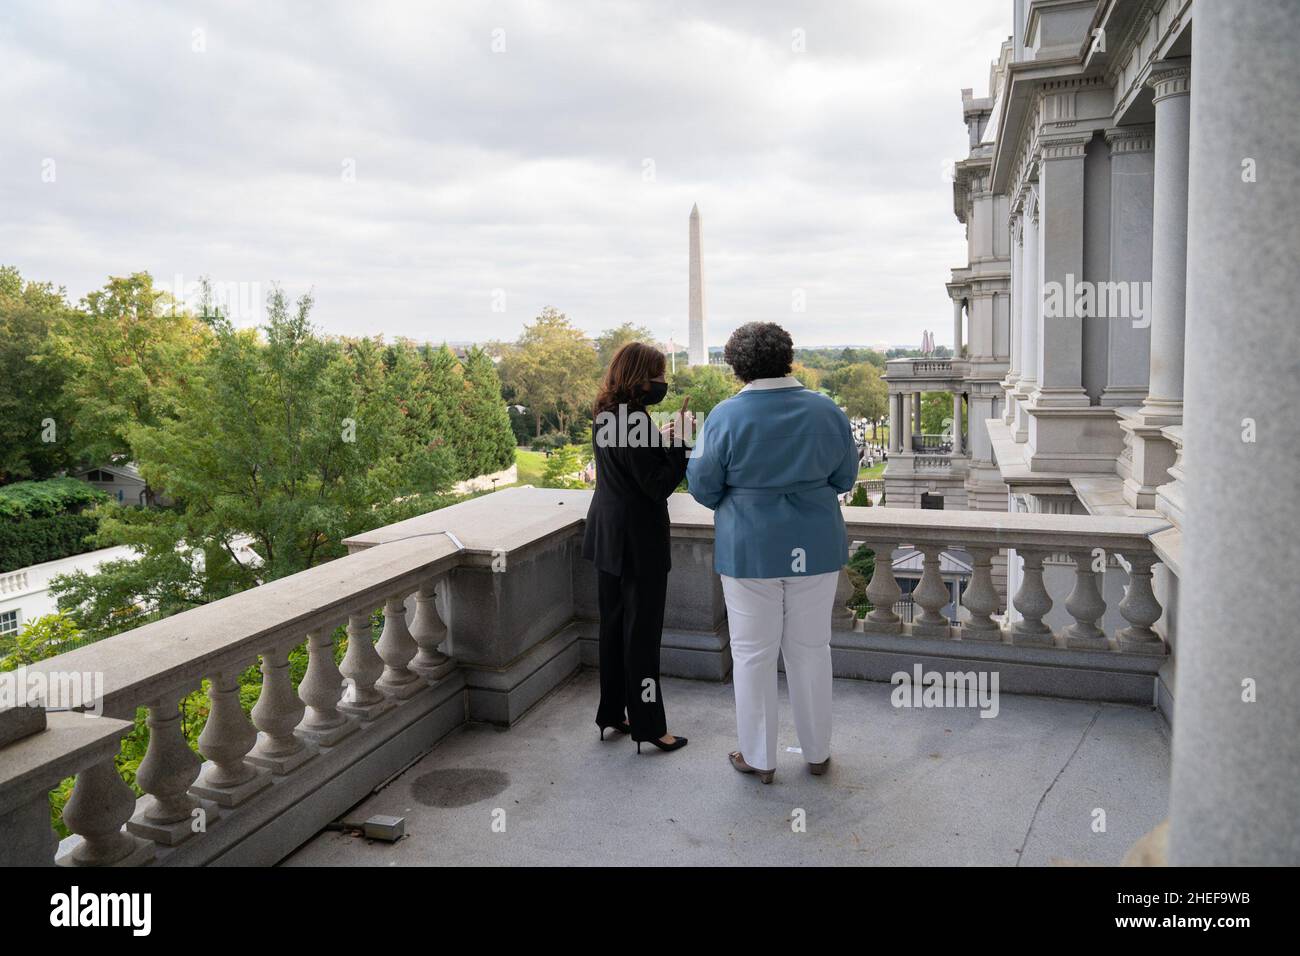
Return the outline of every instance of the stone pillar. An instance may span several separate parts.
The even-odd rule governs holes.
[[[1124,488],[1125,500],[1133,507],[1154,508],[1159,487],[1170,480],[1168,470],[1174,463],[1176,450],[1163,433],[1163,428],[1182,423],[1182,413],[1187,256],[1187,223],[1190,99],[1190,69],[1187,59],[1162,62],[1153,67],[1148,83],[1153,88],[1156,117],[1154,165],[1150,323],[1150,366],[1148,395],[1138,416],[1123,425],[1132,435],[1130,442],[1132,466]]]
[[[902,401],[902,393],[897,392],[889,394],[889,449],[892,454],[901,450],[902,438],[900,432],[902,428],[902,417],[901,413]]]
[[[1040,201],[1038,238],[1041,260],[1042,307],[1038,311],[1038,332],[1036,346],[1037,384],[1034,407],[1077,407],[1089,405],[1089,398],[1082,386],[1083,318],[1076,314],[1073,290],[1083,280],[1085,151],[1090,135],[1043,139],[1039,177]]]
[[[1295,250],[1300,248],[1300,118],[1293,84],[1270,79],[1272,68],[1292,61],[1300,43],[1300,23],[1291,0],[1260,0],[1247,4],[1198,4],[1192,50],[1197,90],[1192,100],[1187,247],[1186,372],[1184,435],[1186,521],[1182,554],[1168,861],[1176,865],[1300,865],[1300,697],[1294,691],[1300,656],[1295,630],[1294,569],[1300,565],[1300,500],[1294,493],[1298,451],[1292,410],[1300,405],[1300,381],[1294,365],[1300,350],[1300,326],[1295,321]],[[1249,356],[1250,374],[1234,374],[1224,366],[1224,356]],[[1254,420],[1255,441],[1243,441],[1244,417]],[[1244,702],[1250,681],[1258,702]]]
[[[1029,397],[1037,386],[1037,342],[1041,308],[1041,299],[1038,277],[1039,255],[1038,228],[1039,224],[1037,194],[1032,187],[1026,195],[1023,219],[1023,238],[1020,322],[1021,328],[1020,359],[1020,376],[1016,386],[1015,441],[1022,443],[1028,438],[1028,415],[1026,407]]]
[[[1150,312],[1154,127],[1147,125],[1110,128],[1104,133],[1111,150],[1110,241],[1109,280],[1116,285],[1119,301],[1113,315],[1108,301],[1107,372],[1100,404],[1113,407],[1140,405],[1146,397],[1150,359]]]
[[[1153,88],[1156,117],[1154,170],[1151,329],[1149,394],[1143,408],[1144,424],[1161,426],[1181,423],[1182,413],[1185,341],[1184,336],[1187,268],[1190,95],[1190,65],[1186,59],[1156,64],[1147,83]]]
[[[952,455],[959,456],[963,453],[962,446],[962,392],[954,391],[953,398]]]
[[[912,393],[913,434],[919,436],[924,434],[922,423],[922,393],[919,391]]]
[[[961,298],[953,298],[954,314],[954,337],[953,354],[954,358],[960,358],[962,347],[962,320],[963,302]]]

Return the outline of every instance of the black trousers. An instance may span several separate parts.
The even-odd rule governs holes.
[[[647,741],[665,736],[667,731],[659,669],[659,659],[668,571],[633,573],[625,561],[625,574],[619,575],[598,571],[600,699],[596,721],[604,727],[622,724],[625,710],[634,741]]]

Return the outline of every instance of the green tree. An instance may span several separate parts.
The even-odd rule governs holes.
[[[647,328],[630,322],[626,322],[613,329],[605,330],[596,337],[599,369],[607,368],[613,356],[622,345],[636,341],[653,345],[654,339],[653,332]]]
[[[698,366],[681,366],[671,375],[669,392],[660,408],[668,412],[674,412],[680,407],[683,397],[690,395],[689,409],[695,414],[698,424],[702,427],[703,419],[716,405],[738,392],[741,386],[728,367],[714,365]]]
[[[464,410],[464,418],[473,430],[474,475],[492,473],[509,467],[514,462],[515,440],[496,365],[485,351],[472,347],[464,358],[463,367],[466,386]]]
[[[105,287],[85,296],[80,310],[69,314],[53,335],[53,348],[70,367],[69,390],[76,407],[77,440],[82,456],[92,462],[107,462],[118,456],[137,457],[128,437],[132,428],[157,426],[175,413],[173,384],[184,381],[189,369],[201,360],[212,342],[208,325],[176,307],[167,291],[154,288],[152,277],[145,271],[128,277],[111,277]]]
[[[72,618],[65,614],[57,612],[28,620],[13,638],[0,638],[0,672],[15,670],[19,667],[31,665],[64,652],[82,641],[84,636]]]
[[[805,365],[799,362],[794,362],[791,369],[790,375],[795,378],[808,389],[816,391],[821,388],[822,376],[818,370]]]
[[[547,459],[541,486],[549,488],[584,488],[585,484],[577,474],[585,465],[582,446],[568,444],[554,450]]]
[[[89,632],[112,633],[141,613],[169,613],[302,570],[343,553],[343,538],[412,513],[424,496],[438,494],[449,485],[454,466],[450,448],[435,441],[427,417],[406,415],[410,402],[424,402],[418,380],[387,375],[383,348],[367,340],[345,343],[320,338],[310,325],[311,296],[302,296],[292,308],[278,288],[269,296],[264,341],[255,330],[236,330],[222,318],[212,322],[213,348],[165,396],[172,413],[153,424],[130,425],[127,434],[146,480],[176,501],[174,507],[141,511],[115,509],[100,522],[101,543],[132,545],[140,560],[109,565],[92,574],[56,579],[53,588],[60,602]]]
[[[51,332],[72,313],[63,290],[50,284],[23,280],[17,268],[0,265],[0,484],[21,480],[48,478],[77,463],[72,416],[73,404],[66,390],[68,373],[66,362],[48,350]]]
[[[888,389],[877,368],[872,364],[866,362],[847,367],[837,390],[837,399],[851,418],[867,418],[872,424],[873,440],[876,434],[876,424],[887,413]]]
[[[528,408],[534,419],[537,434],[541,436],[543,418],[552,417],[559,431],[567,432],[574,419],[587,411],[594,400],[600,370],[596,349],[580,330],[572,326],[567,316],[548,306],[531,325],[526,325],[518,341],[506,354],[501,363],[502,380],[509,386],[516,401]]]
[[[953,407],[952,394],[948,392],[931,392],[923,394],[921,414],[922,432],[929,435],[951,434],[953,430],[952,415]],[[963,407],[962,416],[962,427],[965,432],[966,412]]]

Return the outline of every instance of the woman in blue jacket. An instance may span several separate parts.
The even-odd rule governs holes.
[[[831,723],[831,614],[839,573],[847,560],[847,538],[838,496],[854,487],[859,459],[847,417],[828,397],[807,389],[791,375],[793,340],[783,328],[771,323],[748,323],[731,335],[723,356],[745,386],[708,415],[686,471],[691,493],[697,501],[715,511],[714,569],[721,575],[728,615],[740,749],[729,755],[734,768],[770,784],[775,768],[777,742],[777,655],[783,656],[794,720],[804,759],[813,774],[823,774],[829,766]]]

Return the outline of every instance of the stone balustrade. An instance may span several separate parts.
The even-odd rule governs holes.
[[[520,488],[482,497],[356,537],[347,557],[43,661],[26,671],[56,687],[70,675],[97,675],[97,717],[52,711],[48,730],[0,748],[0,864],[127,865],[269,864],[278,861],[469,718],[508,725],[584,664],[595,664],[595,574],[577,548],[591,492]],[[1148,537],[1168,525],[1153,519],[994,514],[848,507],[848,532],[883,556],[906,544],[924,552],[924,576],[914,593],[915,619],[905,625],[892,610],[901,593],[888,561],[878,561],[867,594],[874,608],[862,622],[841,608],[832,647],[836,676],[888,678],[889,669],[919,658],[993,662],[1004,672],[1004,690],[1126,700],[1139,699],[1167,648],[1152,628],[1162,612],[1151,591],[1151,568],[1158,561]],[[712,514],[681,494],[671,499],[673,561],[663,643],[663,673],[720,681],[731,670],[724,605],[712,562]],[[1097,550],[1122,557],[1130,572],[1120,609],[1128,626],[1108,635],[1100,626],[1105,610],[1094,561]],[[943,549],[970,554],[974,570],[957,626],[942,614],[950,595],[938,572]],[[119,743],[143,708],[148,746],[133,779],[144,795],[137,799],[116,765]],[[1025,562],[1013,622],[1003,622],[992,564],[1011,551]],[[1049,594],[1041,573],[1045,557],[1070,555],[1078,576],[1069,596]],[[74,774],[76,780],[62,820],[73,836],[57,845],[49,826],[48,792]],[[194,753],[183,732],[180,702],[205,687],[208,712]],[[241,704],[239,676],[255,664],[262,673],[260,694],[248,715]],[[1062,598],[1073,622],[1056,633],[1043,620]],[[298,646],[306,649],[307,667],[296,689],[290,676],[290,654]],[[335,633],[346,626],[347,650],[336,666]],[[372,641],[372,616],[381,610],[384,622],[378,642]]]
[[[965,642],[972,641],[1051,649],[1068,649],[1163,658],[1169,649],[1152,627],[1163,614],[1152,587],[1152,569],[1159,560],[1149,536],[1170,527],[1157,519],[1034,514],[1003,514],[845,508],[850,538],[861,541],[876,553],[875,571],[865,593],[874,607],[858,625],[864,633],[913,636]],[[902,622],[892,608],[902,595],[890,561],[878,559],[904,546],[914,547],[924,554],[924,571],[912,597],[920,610],[911,626]],[[952,599],[939,573],[939,556],[942,551],[961,551],[971,556],[972,574],[961,601],[965,613],[960,624],[952,626],[941,612]],[[1010,623],[994,619],[1001,609],[994,581],[993,559],[1009,552],[1023,563],[1020,587],[1009,600],[1016,613]],[[1108,635],[1098,626],[1108,608],[1102,597],[1101,577],[1109,572],[1128,575],[1118,610],[1127,625]],[[1050,595],[1043,578],[1044,561],[1055,556],[1073,562],[1074,582],[1069,594]],[[1056,602],[1062,601],[1073,622],[1055,633],[1043,620]]]
[[[391,748],[404,734],[445,731],[463,720],[463,683],[437,644],[446,634],[434,603],[435,586],[459,563],[461,548],[444,535],[408,539],[353,555],[57,656],[26,669],[23,679],[41,678],[51,690],[47,707],[69,706],[54,689],[70,686],[66,675],[93,675],[101,691],[92,711],[56,714],[63,738],[83,756],[93,739],[93,759],[74,760],[56,735],[36,734],[0,750],[0,822],[23,821],[22,839],[0,839],[0,864],[47,864],[56,860],[47,793],[71,772],[76,778],[62,821],[74,835],[57,850],[57,863],[68,865],[202,864],[217,860],[275,862],[374,786],[321,788],[362,765],[395,771],[428,747],[417,739]],[[138,800],[116,767],[117,742],[131,727],[138,707],[147,711],[148,746],[134,778],[144,795]],[[180,701],[207,682],[208,713],[194,754],[182,730]],[[259,698],[247,717],[239,699],[241,672],[259,663],[263,677]],[[307,671],[295,692],[289,673],[289,652],[306,644]],[[346,620],[349,647],[340,667],[334,663],[334,632]],[[377,645],[371,640],[371,615],[382,607],[385,627]],[[296,813],[305,800],[312,814],[274,826],[277,820]],[[407,625],[407,599],[415,603],[413,626]]]

